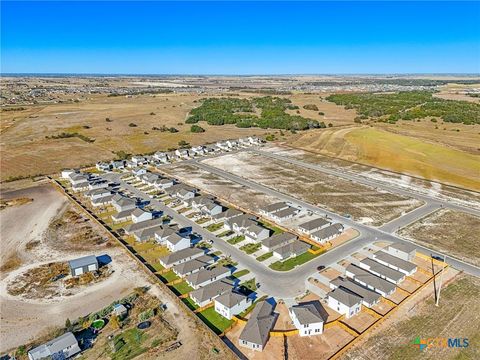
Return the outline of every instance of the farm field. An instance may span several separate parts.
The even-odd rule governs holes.
[[[478,229],[480,229],[480,218],[473,215],[454,210],[441,209],[400,230],[399,234],[418,243],[454,256],[468,262],[478,266],[480,265],[480,250],[478,242]]]
[[[207,164],[260,183],[304,200],[310,203],[324,207],[339,214],[349,214],[357,221],[377,226],[397,217],[404,212],[411,210],[421,205],[420,201],[389,193],[380,191],[313,170],[302,168],[260,155],[248,153],[238,153],[204,160]]]
[[[459,275],[442,290],[440,304],[438,308],[434,305],[433,295],[424,299],[414,298],[408,300],[397,313],[393,315],[366,337],[357,343],[342,356],[343,360],[353,359],[364,360],[377,358],[392,359],[474,359],[479,357],[479,350],[480,332],[478,326],[480,307],[478,300],[480,293],[480,282],[478,278],[466,275]],[[469,344],[468,348],[433,348],[422,351],[412,345],[416,337],[423,339],[434,338],[469,338]]]
[[[480,128],[477,124],[472,126],[453,124],[443,124],[447,131],[439,130],[432,131],[427,135],[427,131],[419,132],[420,136],[413,135],[414,130],[407,130],[403,127],[393,125],[380,128],[374,127],[351,127],[339,129],[325,129],[308,132],[292,138],[285,143],[292,147],[377,167],[454,185],[474,190],[480,190],[478,175],[480,168],[480,156],[478,152],[478,143],[480,143],[480,136],[475,129]],[[448,140],[450,134],[456,134],[452,140]],[[450,131],[457,128],[462,128],[460,132]],[[469,152],[463,151],[467,145]],[[435,137],[441,141],[434,141]],[[456,149],[455,144],[461,147]],[[400,129],[396,134],[395,129]]]

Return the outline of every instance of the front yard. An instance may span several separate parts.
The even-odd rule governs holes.
[[[281,271],[287,271],[291,270],[297,266],[301,265],[313,259],[321,254],[323,252],[321,252],[317,254],[313,254],[308,251],[304,253],[293,258],[288,259],[284,261],[278,261],[270,265],[269,267],[274,270]]]
[[[215,232],[219,230],[223,227],[224,223],[222,222],[218,223],[215,223],[210,225],[206,227],[207,230],[211,232]]]
[[[261,244],[258,244],[250,243],[245,245],[239,248],[243,251],[247,254],[252,254],[259,250],[261,248]]]

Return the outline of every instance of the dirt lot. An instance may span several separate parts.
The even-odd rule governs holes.
[[[342,322],[346,324],[351,328],[353,328],[356,332],[361,333],[362,333],[373,324],[378,320],[379,316],[376,316],[369,313],[364,310],[354,316],[348,319],[342,319]]]
[[[260,155],[248,153],[237,153],[204,160],[208,164],[290,194],[306,201],[326,208],[339,214],[349,214],[356,220],[367,224],[380,225],[397,217],[404,212],[414,209],[421,205],[419,201],[377,190],[316,171],[303,168],[290,164],[286,164],[276,160]]]
[[[171,165],[162,167],[162,170],[171,176],[187,182],[216,196],[240,207],[257,213],[259,209],[269,204],[280,201],[279,199],[254,190],[222,178],[191,165],[178,163],[178,165]]]
[[[480,310],[480,304],[477,299],[480,294],[480,279],[465,275],[461,275],[443,289],[439,308],[435,307],[433,298],[431,294],[433,285],[426,288],[403,304],[399,310],[364,338],[356,343],[342,358],[361,360],[382,358],[387,359],[474,359],[479,358],[479,352],[480,330],[478,326]],[[411,344],[417,336],[423,339],[434,338],[468,338],[470,343],[469,347],[464,349],[448,348],[430,348],[422,352]],[[450,280],[456,272],[450,269],[446,278]]]
[[[150,293],[168,305],[167,317],[179,330],[179,339],[183,345],[177,350],[169,354],[168,359],[185,359],[189,354],[197,353],[200,358],[210,358],[212,346],[221,349],[221,357],[230,358],[221,340],[197,325],[190,316],[170,300],[169,296],[158,285],[154,284],[130,257],[118,246],[107,246],[108,242],[97,242],[95,235],[85,238],[89,251],[82,248],[73,234],[99,234],[103,240],[107,235],[88,221],[80,221],[81,217],[72,216],[73,207],[66,205],[65,197],[49,185],[45,185],[11,193],[1,194],[5,197],[29,196],[35,200],[28,204],[6,209],[1,211],[2,221],[2,255],[20,253],[20,262],[16,270],[9,269],[2,272],[0,299],[1,320],[0,343],[0,353],[24,344],[37,337],[50,332],[52,328],[63,326],[67,318],[74,319],[96,311],[118,299],[130,294],[134,288],[141,286],[151,286]],[[9,281],[25,271],[53,261],[65,261],[81,256],[93,254],[97,255],[108,254],[112,259],[113,274],[100,283],[91,285],[70,296],[54,296],[50,299],[26,299],[8,294],[5,289]],[[62,224],[57,227],[53,237],[45,236],[51,224]],[[153,352],[145,358],[159,358]],[[68,214],[67,222],[61,215]],[[94,229],[93,233],[88,230],[89,227]],[[73,218],[79,222],[69,221]],[[33,242],[34,246],[26,246]]]
[[[478,234],[480,230],[480,218],[473,215],[453,210],[442,209],[400,230],[400,235],[422,244],[459,258],[475,265],[480,265],[480,249],[478,242]]]

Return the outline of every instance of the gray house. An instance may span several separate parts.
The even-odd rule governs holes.
[[[200,307],[203,307],[211,302],[217,297],[234,287],[234,282],[231,280],[224,278],[225,279],[218,280],[210,284],[193,291],[190,294],[191,299]]]
[[[270,303],[263,301],[257,304],[239,337],[239,345],[245,347],[258,351],[263,351],[264,348],[270,337],[270,332],[273,327],[277,317],[273,313],[273,307]]]
[[[415,258],[416,254],[416,250],[415,246],[412,245],[407,243],[394,243],[388,246],[388,252],[392,255],[400,258],[407,261],[411,261]]]
[[[71,332],[68,332],[52,340],[33,349],[28,352],[28,356],[30,360],[51,359],[66,359],[73,356],[77,354],[81,351],[79,347],[78,343],[75,337]]]
[[[303,233],[307,234],[311,234],[316,231],[320,230],[330,225],[330,222],[323,218],[319,218],[303,223],[298,226],[298,230]]]
[[[346,279],[339,277],[330,282],[330,288],[333,289],[340,287],[348,290],[352,292],[362,298],[362,304],[365,306],[370,308],[375,305],[379,302],[381,298],[380,294],[357,283],[349,279]]]
[[[88,256],[87,256],[79,258],[69,261],[69,265],[72,277],[73,276],[78,276],[88,272],[95,271],[97,271],[99,267],[98,262],[96,256],[92,255]]]
[[[231,270],[228,268],[223,266],[219,266],[210,270],[202,270],[198,272],[192,274],[186,277],[186,281],[192,288],[197,289],[200,287],[210,284],[217,280],[225,278],[231,274]]]
[[[373,274],[351,263],[346,269],[346,276],[353,279],[356,282],[380,294],[385,297],[391,294],[396,290],[396,286],[392,283]]]
[[[277,234],[263,240],[262,241],[262,249],[269,252],[274,250],[287,244],[295,242],[297,240],[297,236],[291,233],[285,232],[283,233]]]

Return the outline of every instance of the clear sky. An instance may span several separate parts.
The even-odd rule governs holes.
[[[47,73],[214,74],[403,73],[480,73],[480,2],[474,2],[178,2],[39,2],[25,2],[1,1],[1,73],[24,72]]]

